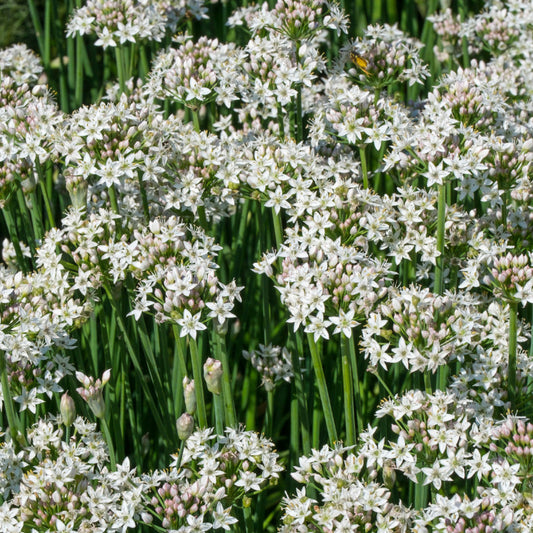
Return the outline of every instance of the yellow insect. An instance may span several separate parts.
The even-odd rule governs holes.
[[[368,60],[364,59],[355,49],[350,52],[350,58],[355,65],[367,75],[371,75],[370,74],[367,69],[368,64]]]

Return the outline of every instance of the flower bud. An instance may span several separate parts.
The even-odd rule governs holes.
[[[196,402],[195,385],[194,380],[190,380],[186,375],[182,380],[186,412],[193,416],[196,410]]]
[[[176,427],[180,440],[186,440],[192,433],[194,429],[194,420],[192,416],[188,413],[184,413],[177,419],[176,423]]]
[[[143,456],[147,455],[150,450],[150,440],[149,433],[145,433],[141,438],[141,448],[142,454]]]
[[[204,378],[206,382],[207,388],[210,392],[217,395],[221,393],[222,376],[223,372],[222,365],[220,361],[213,358],[208,358],[204,364]]]
[[[101,390],[90,398],[89,398],[87,402],[95,417],[98,418],[103,418],[105,413],[105,404],[102,391]]]
[[[63,424],[68,427],[74,422],[76,415],[76,410],[74,400],[66,392],[61,396],[60,407],[60,411],[62,418]]]
[[[394,486],[396,479],[396,472],[394,467],[392,461],[389,460],[384,462],[383,469],[383,480],[386,487],[390,489]]]

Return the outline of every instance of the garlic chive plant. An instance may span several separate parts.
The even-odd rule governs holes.
[[[16,42],[0,51],[0,531],[9,533],[233,531],[237,532],[528,533],[533,529],[533,341],[533,175],[533,17],[530,3],[520,0],[461,1],[447,8],[435,0],[395,2],[283,0],[254,4],[236,1],[81,0],[75,5],[29,0],[38,53]]]

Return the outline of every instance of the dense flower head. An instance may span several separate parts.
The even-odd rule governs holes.
[[[63,172],[66,187],[71,197],[74,207],[94,211],[107,206],[113,207],[122,217],[121,225],[132,228],[150,217],[173,213],[191,219],[219,219],[233,212],[238,194],[238,176],[221,164],[234,156],[218,136],[204,131],[196,132],[191,124],[186,124],[175,114],[165,119],[149,97],[144,97],[136,90],[128,97],[122,95],[117,101],[79,108],[66,122],[57,139],[57,147],[65,166]]]
[[[278,32],[295,42],[302,43],[317,37],[327,29],[334,30],[338,35],[348,32],[348,19],[346,15],[340,8],[337,3],[324,0],[278,0],[272,10],[268,9],[266,4],[255,9],[238,11],[230,20],[233,25],[242,24],[244,19],[249,27],[254,32],[261,32],[265,30]]]
[[[333,134],[343,142],[360,147],[366,144],[373,144],[376,150],[379,150],[382,144],[389,139],[390,122],[386,112],[383,108],[385,101],[379,100],[375,105],[375,98],[372,92],[362,89],[357,86],[346,87],[344,91],[338,91],[338,84],[332,84],[332,89],[326,92],[330,97],[325,109],[326,129]]]
[[[442,496],[437,498],[435,503],[431,504],[426,511],[424,519],[419,521],[419,525],[423,523],[425,527],[431,528],[431,530],[446,533],[480,533],[484,531],[490,531],[494,533],[506,533],[511,532],[518,521],[520,513],[513,510],[505,501],[501,502],[498,498],[488,496],[476,498],[472,500],[467,496],[462,497],[457,494],[452,497]]]
[[[24,44],[16,44],[0,50],[0,73],[2,77],[10,76],[17,84],[22,85],[25,83],[34,84],[40,79],[44,71],[41,60],[35,53]]]
[[[13,518],[23,530],[39,530],[60,531],[69,529],[75,531],[88,531],[97,526],[102,531],[124,531],[135,526],[134,518],[140,510],[140,482],[131,470],[127,458],[114,473],[108,470],[108,453],[104,441],[94,425],[79,417],[73,422],[77,434],[69,440],[65,440],[60,418],[40,419],[27,433],[28,442],[18,454],[14,454],[9,441],[0,448],[1,461],[4,466],[1,483],[5,498],[9,493],[13,496],[8,503]]]
[[[293,376],[293,367],[291,359],[291,355],[287,348],[278,346],[259,344],[258,348],[249,352],[243,350],[243,357],[251,362],[252,366],[258,371],[262,378],[262,383],[267,391],[273,390],[278,383],[283,380],[290,382]]]
[[[84,294],[95,295],[95,291],[112,285],[120,291],[120,284],[128,279],[134,280],[135,286],[132,315],[137,319],[145,312],[154,313],[158,322],[170,321],[179,325],[182,336],[189,335],[195,338],[198,331],[206,328],[204,322],[214,318],[220,326],[228,319],[234,316],[232,312],[235,300],[239,300],[242,287],[237,287],[234,281],[224,285],[219,281],[216,272],[218,267],[213,260],[220,248],[202,229],[192,226],[187,226],[176,217],[154,219],[146,226],[139,225],[129,236],[117,234],[116,222],[117,216],[103,210],[85,217],[83,212],[73,210],[65,220],[65,241],[62,252],[71,257],[77,268],[73,288]]]
[[[383,466],[369,460],[365,452],[339,446],[332,449],[326,446],[318,450],[313,450],[310,456],[302,457],[292,476],[300,483],[317,487],[316,497],[307,496],[304,488],[298,488],[294,497],[286,496],[283,501],[282,532],[323,531],[368,531],[377,526],[388,532],[397,533],[405,531],[410,521],[410,511],[401,504],[396,504],[391,501],[391,493],[379,479]]]
[[[54,160],[55,148],[53,140],[56,131],[63,118],[47,86],[34,84],[30,78],[27,82],[19,82],[8,74],[0,76],[0,161],[2,165],[0,169],[0,204],[4,205],[11,192],[15,189],[15,183],[27,192],[35,189],[38,178],[36,172],[36,165],[42,165],[49,160]]]
[[[157,183],[163,170],[161,166],[162,118],[147,102],[137,103],[124,96],[117,102],[81,107],[68,118],[57,138],[57,144],[64,166],[64,178],[75,207],[90,207],[95,210],[111,202],[109,189],[114,187],[117,198],[117,208],[127,217],[138,217],[144,208],[139,189],[139,176],[148,183]],[[152,206],[156,205],[149,189],[145,201]]]
[[[471,18],[463,24],[459,35],[464,36],[470,39],[469,46],[470,50],[475,53],[481,50],[489,50],[492,54],[496,55],[503,52],[517,40],[524,24],[527,23],[522,10],[514,10],[500,4],[494,3],[481,13]]]
[[[205,18],[205,9],[201,0],[194,0],[178,2],[169,2],[165,0],[159,0],[155,2],[149,2],[145,0],[88,0],[85,5],[75,10],[72,15],[67,27],[67,35],[94,35],[98,37],[94,45],[105,48],[114,47],[127,43],[134,43],[147,40],[160,42],[168,30],[174,31],[179,21],[188,14],[198,19]]]
[[[377,88],[381,88],[393,83],[404,82],[411,86],[417,83],[423,83],[428,74],[428,70],[420,58],[420,50],[423,45],[418,41],[405,35],[399,28],[385,24],[385,25],[368,26],[365,31],[365,35],[354,43],[353,52],[364,60],[364,69],[354,67],[354,77],[359,80],[362,84]]]
[[[320,337],[329,338],[328,327],[332,324],[337,324],[334,334],[342,332],[349,337],[358,317],[370,310],[381,296],[381,290],[387,278],[388,264],[364,256],[358,247],[351,244],[345,245],[338,239],[334,239],[326,234],[327,218],[318,216],[309,221],[309,226],[295,227],[276,255],[280,258],[279,271],[275,276],[271,266],[275,263],[276,257],[264,256],[262,261],[255,266],[256,270],[270,275],[274,279],[283,304],[287,306],[291,316],[288,321],[294,324],[295,331],[302,324],[306,333],[312,333],[316,339]]]
[[[528,533],[533,530],[533,425],[530,401],[533,371],[530,307],[533,302],[533,10],[527,0],[487,1],[481,14],[455,16],[450,9],[430,17],[439,41],[436,62],[425,26],[423,43],[388,24],[353,29],[354,40],[332,40],[347,31],[347,15],[330,0],[284,0],[241,8],[229,17],[229,26],[196,24],[210,12],[227,16],[228,1],[208,7],[202,0],[90,0],[72,13],[67,53],[83,44],[115,49],[118,73],[131,68],[131,79],[110,80],[115,74],[110,51],[46,59],[46,72],[77,90],[73,100],[61,95],[66,108],[76,101],[88,102],[73,112],[59,112],[36,56],[20,45],[0,51],[0,229],[11,236],[2,243],[0,268],[0,366],[2,419],[9,425],[0,436],[0,531],[124,531],[144,526],[175,533],[230,529],[278,505],[286,486],[256,505],[251,500],[270,484],[276,484],[283,470],[271,439],[237,425],[264,423],[263,431],[291,449],[286,450],[297,487],[272,514],[281,532]],[[116,447],[106,446],[95,425],[76,417],[73,399],[59,397],[73,373],[81,383],[79,393]],[[159,445],[168,451],[181,439],[168,469],[143,473],[141,480],[124,458],[131,451],[138,472],[161,464]],[[105,57],[106,89],[77,77]],[[75,368],[64,352],[80,341]],[[171,35],[187,20],[195,35]],[[43,412],[61,409],[61,417],[42,418]],[[266,390],[255,391],[259,373]],[[200,34],[217,27],[217,38]]]
[[[196,42],[186,37],[175,38],[179,46],[175,48],[169,48],[158,55],[152,68],[150,81],[147,89],[153,97],[181,103],[194,109],[216,98],[218,92],[228,88],[231,71],[227,72],[224,68],[227,58],[233,49],[231,45],[219,43],[217,39],[209,39],[203,36]],[[224,85],[220,89],[216,86],[220,84]]]
[[[289,126],[286,111],[295,100],[299,87],[307,96],[302,100],[306,111],[312,101],[314,89],[312,84],[317,78],[317,72],[324,70],[324,60],[319,56],[318,42],[313,42],[296,52],[294,45],[286,36],[270,32],[264,36],[257,35],[250,39],[242,51],[233,77],[230,81],[233,93],[238,99],[235,105],[245,133],[249,129],[259,136],[269,131],[278,135],[282,133],[280,129],[286,130]]]
[[[452,295],[434,295],[429,290],[412,286],[408,288],[390,288],[386,297],[379,305],[362,331],[362,345],[365,350],[365,356],[369,358],[371,368],[375,368],[379,365],[386,369],[392,363],[400,362],[410,371],[428,371],[435,372],[439,366],[447,364],[449,358],[456,358],[455,352],[465,339],[457,336],[454,324],[461,311],[455,310],[456,304]]]
[[[489,274],[485,277],[484,282],[493,286],[497,293],[503,297],[506,301],[526,303],[533,301],[533,269],[529,254],[516,255],[509,252],[502,256],[495,256],[491,262]]]
[[[461,40],[459,36],[461,25],[460,17],[452,12],[451,8],[448,7],[442,11],[428,16],[427,20],[432,23],[434,31],[440,37],[440,42],[432,48],[437,59],[442,63],[453,60],[460,55],[460,48]]]
[[[531,458],[533,454],[533,447],[532,443],[533,435],[533,424],[527,419],[523,417],[515,417],[509,416],[493,428],[492,440],[493,439],[492,449],[498,453],[502,460],[506,460],[511,465],[520,465],[517,474],[522,481],[524,486],[528,492],[533,488],[533,473],[532,469],[533,465]]]
[[[205,525],[204,529],[229,529],[230,525],[237,522],[233,505],[238,505],[243,499],[263,490],[270,483],[274,483],[283,469],[280,465],[272,442],[254,432],[227,428],[223,436],[217,436],[212,433],[212,429],[199,430],[190,435],[186,441],[181,461],[179,454],[174,455],[169,470],[162,472],[155,471],[147,482],[153,490],[145,496],[147,507],[155,517],[149,519],[154,521],[166,530],[175,530],[182,527],[184,531],[189,531],[188,527]]]
[[[56,251],[56,242],[51,238],[49,242],[43,244],[37,252],[35,271],[27,274],[10,272],[6,267],[0,269],[0,284],[2,288],[0,302],[0,315],[2,325],[0,329],[0,347],[6,366],[12,394],[15,401],[20,404],[20,411],[28,410],[35,414],[37,405],[44,402],[43,396],[51,398],[54,393],[62,392],[62,388],[59,383],[63,377],[73,373],[74,369],[68,358],[62,351],[75,347],[75,340],[70,336],[73,323],[78,325],[85,320],[91,308],[90,302],[82,302],[75,298],[69,287],[68,274],[60,263],[60,259]]]

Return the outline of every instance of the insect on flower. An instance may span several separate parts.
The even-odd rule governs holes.
[[[361,56],[357,50],[358,49],[353,49],[350,53],[350,58],[355,65],[367,75],[371,75],[370,74],[367,69],[368,63],[368,61]]]

